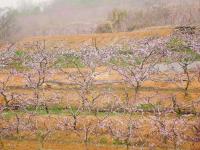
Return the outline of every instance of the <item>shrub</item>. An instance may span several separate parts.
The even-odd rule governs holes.
[[[97,26],[96,31],[96,33],[112,33],[113,31],[113,27],[111,22],[107,22],[102,24],[101,24]]]

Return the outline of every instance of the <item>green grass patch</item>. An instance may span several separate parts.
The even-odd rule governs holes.
[[[59,57],[55,63],[55,67],[58,68],[71,68],[80,67],[80,68],[84,67],[84,65],[80,57],[71,55],[67,55]]]
[[[21,57],[25,56],[26,53],[23,51],[17,50],[15,53],[16,58],[17,57]]]
[[[17,71],[21,71],[25,69],[24,65],[23,67],[23,62],[19,61],[13,61],[9,66],[9,68],[16,69]]]
[[[104,136],[100,138],[99,143],[104,145],[107,144],[108,144],[108,140],[107,137]]]
[[[167,46],[171,51],[176,52],[181,54],[185,54],[186,57],[183,59],[186,59],[182,61],[195,61],[193,60],[199,61],[200,59],[200,54],[199,54],[196,52],[191,48],[190,48],[188,44],[181,39],[177,38],[172,38],[167,45]]]
[[[47,114],[45,107],[46,106],[38,106],[36,107],[32,106],[28,106],[26,109],[27,112],[32,113],[30,112],[35,112],[36,114],[43,115]],[[53,106],[48,107],[49,114],[60,114],[65,113],[65,109],[64,108],[60,106],[55,105]]]
[[[119,139],[113,139],[113,144],[116,145],[124,145],[125,143],[125,142]]]
[[[148,103],[146,104],[139,104],[141,105],[137,106],[137,109],[140,109],[144,111],[152,111],[156,109],[156,106],[154,104]]]
[[[17,113],[17,115],[21,115],[24,113],[21,111],[13,111],[7,110],[3,112],[2,115],[4,118],[9,119],[10,119],[16,116]]]
[[[127,56],[127,60],[125,60],[119,57],[112,57],[109,62],[109,63],[117,66],[126,67],[130,66],[130,63],[128,62],[129,58]]]

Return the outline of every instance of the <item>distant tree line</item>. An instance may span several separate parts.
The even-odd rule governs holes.
[[[118,32],[131,31],[135,29],[154,26],[158,26],[175,25],[173,26],[182,25],[198,25],[200,22],[200,4],[196,3],[192,3],[194,4],[187,5],[181,6],[183,5],[152,5],[146,6],[143,8],[137,10],[119,9],[113,9],[108,15],[106,21],[98,25],[96,29],[96,32],[100,33],[109,32]]]

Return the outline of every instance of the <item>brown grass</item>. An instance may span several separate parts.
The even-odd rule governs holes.
[[[97,45],[97,46],[101,46],[110,45],[118,43],[122,43],[132,39],[138,39],[156,36],[161,36],[161,37],[170,35],[172,33],[173,29],[172,27],[150,27],[152,28],[147,28],[131,32],[110,33],[94,34],[77,35],[67,36],[44,36],[30,37],[20,40],[17,44],[18,47],[20,48],[24,48],[24,45],[28,44],[32,44],[34,42],[39,41],[43,41],[45,40],[49,48],[60,47],[74,48],[78,48],[84,44],[93,44],[95,38]]]

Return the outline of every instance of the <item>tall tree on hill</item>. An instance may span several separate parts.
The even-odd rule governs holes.
[[[14,32],[15,28],[15,14],[13,10],[9,9],[0,9],[0,41],[10,40],[12,32]]]

